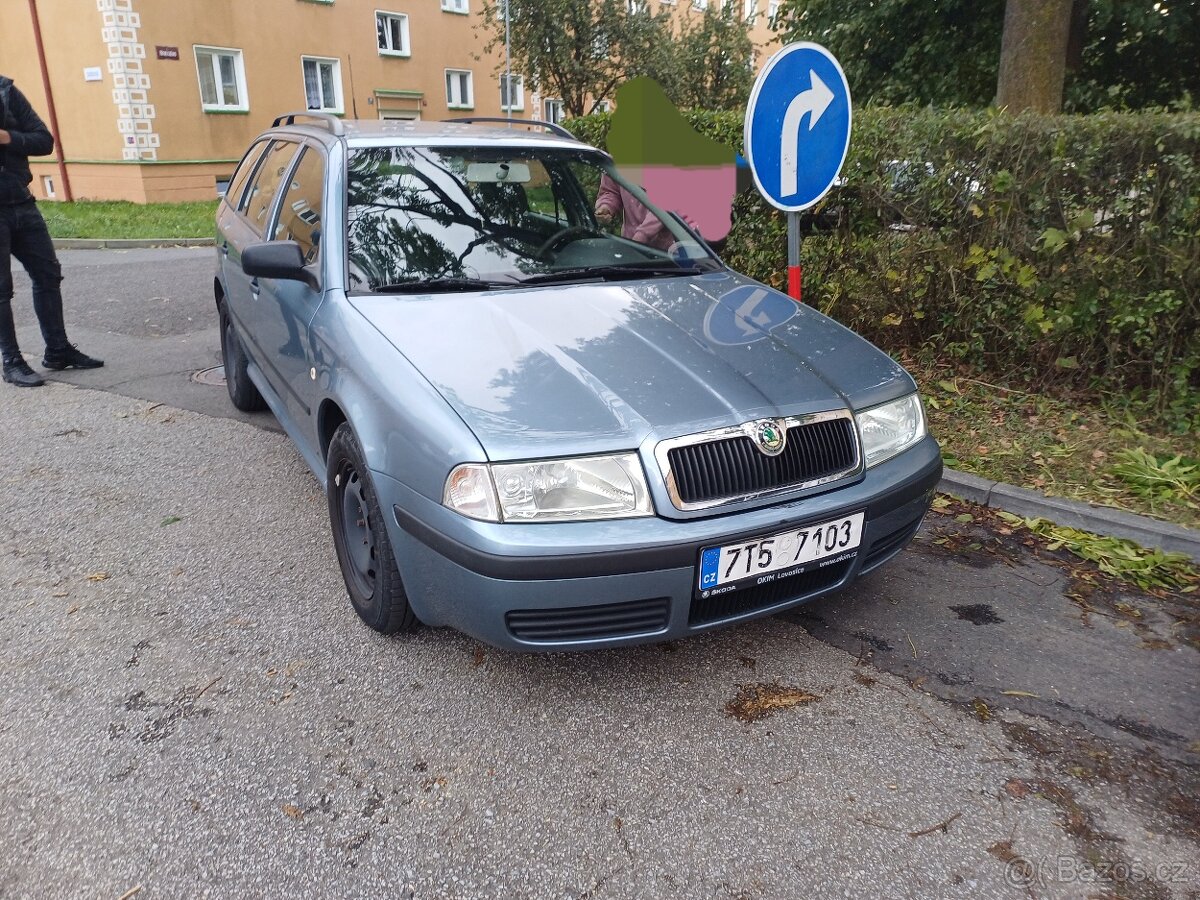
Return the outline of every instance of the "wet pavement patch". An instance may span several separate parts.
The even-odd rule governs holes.
[[[998,616],[989,604],[975,604],[973,605],[957,605],[948,607],[961,619],[977,625],[1001,624],[1004,620]]]

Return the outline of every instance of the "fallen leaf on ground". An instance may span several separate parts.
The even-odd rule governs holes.
[[[164,517],[160,524],[160,528],[178,523],[183,520],[180,516],[170,516]]]
[[[1023,697],[1036,699],[1040,699],[1039,695],[1027,691],[1017,690],[1003,690],[999,693],[1006,696],[1017,697]]]
[[[991,717],[991,712],[987,705],[980,699],[976,698],[972,702],[973,711],[980,722],[987,722]]]
[[[486,656],[484,649],[480,646],[476,646],[473,651],[473,667],[477,668],[483,664]]]
[[[98,571],[87,575],[87,580],[94,582],[99,582],[107,580],[110,576],[108,572],[104,571]]]
[[[303,810],[293,804],[283,804],[282,810],[287,816],[295,820],[301,820],[304,814]]]
[[[726,703],[724,710],[725,716],[749,723],[773,715],[776,711],[818,701],[820,697],[796,687],[777,684],[751,684],[740,686],[738,694]]]
[[[1030,794],[1030,789],[1028,785],[1019,779],[1012,779],[1004,784],[1005,791],[1011,796],[1017,799],[1022,799]]]

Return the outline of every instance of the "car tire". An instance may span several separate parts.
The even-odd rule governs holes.
[[[358,441],[349,425],[343,422],[334,433],[327,456],[327,496],[336,554],[351,602],[357,614],[371,628],[385,635],[414,629],[419,623],[408,602],[371,477]]]
[[[220,307],[221,350],[227,388],[230,399],[235,408],[244,412],[258,412],[267,409],[267,404],[248,376],[248,359],[234,328],[232,320],[223,302]]]

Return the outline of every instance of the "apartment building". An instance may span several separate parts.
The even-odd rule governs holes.
[[[462,115],[560,119],[562,106],[555,98],[539,96],[519,74],[504,83],[502,50],[486,50],[490,36],[482,26],[481,0],[4,0],[0,5],[0,35],[4,35],[0,72],[12,78],[49,123],[51,102],[43,86],[42,64],[49,82],[63,159],[35,162],[33,191],[41,199],[123,199],[137,202],[206,199],[216,196],[251,139],[282,113],[309,108],[352,118],[441,119]],[[755,44],[768,45],[775,39],[767,24],[777,0],[729,0],[751,23]],[[661,0],[680,16],[702,13],[712,0]]]

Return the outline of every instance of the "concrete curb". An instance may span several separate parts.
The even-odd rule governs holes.
[[[94,239],[60,238],[52,239],[56,249],[135,249],[171,247],[209,247],[214,245],[214,238],[163,238],[141,239]]]
[[[1037,517],[1065,526],[1103,535],[1129,539],[1143,546],[1182,553],[1200,564],[1200,531],[1111,508],[1048,496],[1040,492],[992,481],[946,468],[938,490],[963,500],[1029,518]]]

